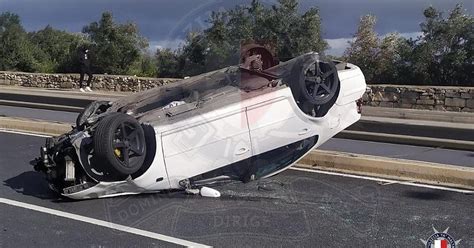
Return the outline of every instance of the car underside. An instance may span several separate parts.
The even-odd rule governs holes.
[[[45,173],[51,189],[66,197],[77,199],[95,198],[169,190],[191,190],[215,184],[236,181],[246,182],[274,175],[294,164],[306,154],[360,118],[356,102],[362,95],[366,87],[364,78],[358,67],[347,63],[325,59],[316,53],[308,53],[282,63],[276,63],[259,53],[254,53],[242,60],[240,64],[196,76],[121,98],[114,102],[98,101],[92,103],[78,116],[75,127],[69,132],[57,137],[47,138],[45,146],[41,148],[40,157],[35,160],[35,169]]]

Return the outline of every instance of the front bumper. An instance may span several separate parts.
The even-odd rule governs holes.
[[[73,144],[84,136],[84,132],[78,131],[74,129],[68,133],[60,136],[46,139],[45,146],[40,147],[40,156],[34,160],[34,170],[45,173],[48,182],[51,189],[60,194],[66,194],[80,191],[94,186],[96,183],[88,177],[83,168],[77,152],[78,150]]]

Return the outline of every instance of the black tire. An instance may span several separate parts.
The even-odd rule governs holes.
[[[307,101],[313,105],[318,105],[320,106],[332,101],[332,100],[338,96],[338,91],[340,83],[338,76],[337,69],[333,62],[329,60],[319,60],[314,63],[301,70],[299,78],[299,87],[301,94]]]
[[[314,110],[311,112],[315,114],[314,117],[321,117],[325,116],[330,109],[335,103],[337,100],[338,95],[339,97],[340,88],[340,84],[338,84],[336,95],[328,102],[322,105],[316,105],[314,106]]]
[[[315,63],[307,64],[302,63],[293,67],[290,76],[286,80],[294,83],[291,86],[292,93],[299,107],[304,113],[313,117],[324,117],[336,102],[340,92],[340,81],[337,74],[337,69],[332,61],[325,59],[317,59]],[[322,94],[318,93],[315,98],[313,95],[314,91],[318,83],[326,83],[330,92],[326,92]],[[334,72],[328,78],[328,82],[320,79],[316,81],[314,80],[317,76],[330,71]],[[323,64],[323,71],[320,71],[318,75],[312,74],[308,75],[308,71],[314,68],[313,72],[316,71],[316,63]],[[308,78],[311,80],[308,82]]]
[[[142,127],[137,120],[130,116],[122,113],[115,113],[106,117],[99,122],[94,137],[94,155],[98,157],[98,161],[103,161],[105,167],[109,168],[111,173],[117,173],[120,175],[130,175],[138,171],[144,162],[146,154],[146,147],[144,131]]]

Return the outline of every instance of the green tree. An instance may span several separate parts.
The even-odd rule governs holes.
[[[73,72],[78,71],[76,57],[78,48],[88,42],[83,37],[77,34],[73,34],[63,31],[57,30],[48,25],[43,29],[35,32],[29,33],[29,38],[33,44],[34,44],[45,53],[44,60],[40,62],[42,65],[42,72]]]
[[[414,52],[418,58],[414,62],[419,74],[422,74],[426,82],[431,83],[454,85],[461,84],[472,84],[474,65],[473,53],[474,51],[474,20],[473,16],[466,13],[461,4],[457,4],[455,8],[451,11],[446,19],[441,12],[432,7],[427,8],[424,12],[425,21],[420,25],[423,33],[422,37],[417,42]]]
[[[175,54],[180,58],[172,64],[180,67],[175,71],[186,71],[186,75],[193,75],[239,63],[240,46],[250,43],[263,43],[271,46],[281,60],[287,60],[307,52],[314,51],[323,52],[327,47],[327,43],[321,38],[321,22],[318,9],[313,8],[302,14],[298,14],[298,0],[279,0],[277,4],[267,9],[257,0],[253,0],[249,6],[237,6],[227,11],[213,12],[209,20],[210,27],[202,32],[189,34],[183,47]]]
[[[141,55],[148,46],[148,42],[139,33],[137,25],[133,23],[118,24],[114,22],[112,13],[108,12],[103,12],[100,22],[94,22],[83,28],[83,32],[87,34],[94,45],[92,52],[93,65],[95,66],[98,72],[114,74],[124,74],[128,72],[131,65],[139,59]]]
[[[400,79],[400,74],[407,73],[400,70],[402,69],[399,65],[403,64],[401,53],[402,46],[406,43],[406,40],[397,33],[390,33],[381,40],[379,44],[379,49],[378,53],[376,57],[376,71],[374,77],[376,82],[387,83],[397,83]]]
[[[391,76],[395,82],[405,84],[448,85],[458,85],[473,86],[474,60],[473,62],[474,44],[474,18],[463,9],[462,5],[458,4],[453,10],[451,10],[448,16],[444,17],[442,12],[432,7],[425,9],[423,13],[425,20],[420,26],[423,35],[415,39],[407,39],[399,38],[394,47],[385,47],[383,41],[379,51],[386,56],[379,58],[379,63],[383,64],[387,64],[385,58],[391,57],[391,60],[395,66],[396,70],[388,70],[382,75],[376,76],[382,81],[387,80],[387,76]]]
[[[39,67],[38,58],[45,54],[37,50],[27,37],[27,34],[21,24],[20,17],[17,15],[9,12],[5,12],[0,15],[0,70],[17,70],[29,72],[37,71]]]
[[[278,0],[279,5],[274,5],[269,15],[269,19],[263,27],[256,27],[259,28],[268,28],[271,32],[268,36],[263,38],[269,40],[276,39],[278,46],[278,55],[280,59],[285,60],[293,58],[307,52],[313,51],[322,52],[328,47],[327,42],[321,37],[321,20],[319,15],[319,11],[316,7],[310,9],[301,16],[298,12],[298,0]]]
[[[209,67],[214,67],[208,62],[215,63],[219,63],[219,57],[214,60],[209,60],[207,59],[212,58],[212,54],[209,54],[206,49],[210,44],[206,44],[205,39],[202,34],[198,33],[190,32],[187,37],[185,41],[187,45],[182,48],[179,52],[179,64],[180,68],[179,70],[183,71],[183,75],[185,76],[198,74],[206,70],[206,66]]]
[[[132,75],[140,76],[141,77],[155,77],[157,74],[157,61],[155,57],[154,56],[147,53],[145,53],[139,57],[141,58],[135,62],[130,68],[127,74]]]
[[[358,28],[358,30],[354,36],[354,40],[349,42],[350,46],[345,50],[344,55],[348,61],[355,64],[359,66],[364,73],[366,79],[369,83],[373,83],[376,79],[377,67],[377,62],[379,50],[379,39],[377,34],[375,31],[376,17],[372,15],[368,15],[361,17]]]
[[[158,49],[156,53],[157,67],[157,73],[159,77],[182,77],[182,70],[179,69],[181,68],[180,61],[180,56],[177,54],[180,52],[172,51],[172,50],[168,48],[169,49]]]

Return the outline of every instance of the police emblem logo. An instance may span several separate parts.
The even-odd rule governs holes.
[[[441,232],[437,231],[433,226],[434,233],[426,240],[420,239],[423,244],[424,244],[426,248],[456,248],[460,242],[462,240],[455,240],[452,236],[448,234],[449,227],[445,230]]]

